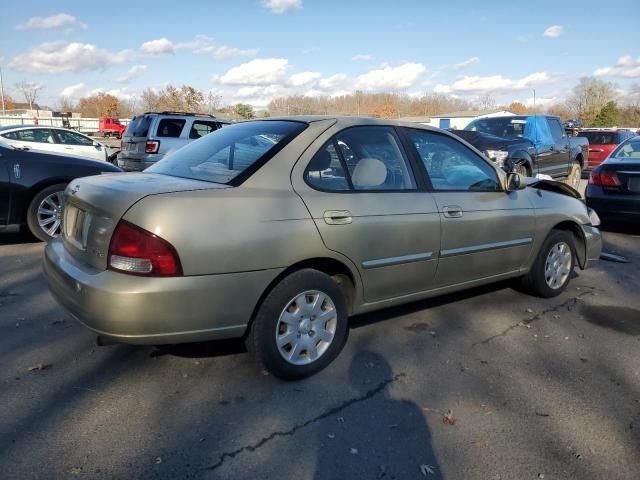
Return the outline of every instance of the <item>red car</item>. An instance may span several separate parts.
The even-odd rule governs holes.
[[[120,123],[120,120],[116,117],[104,116],[99,119],[99,131],[104,137],[111,136],[116,136],[117,138],[121,138],[126,126]]]
[[[601,164],[618,145],[628,138],[635,136],[633,132],[625,129],[607,128],[592,128],[588,129],[582,129],[577,136],[588,138],[589,146],[588,164],[584,170],[591,170]]]

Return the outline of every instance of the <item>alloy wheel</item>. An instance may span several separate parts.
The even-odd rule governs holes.
[[[565,283],[570,275],[572,263],[572,252],[570,246],[564,242],[558,242],[550,249],[545,262],[545,280],[547,284],[551,289],[556,290],[562,287]]]
[[[276,328],[275,338],[279,353],[286,361],[294,365],[307,365],[314,362],[326,352],[334,339],[338,321],[337,311],[334,303],[328,295],[318,290],[311,290],[301,293],[289,301],[281,313]]]
[[[51,237],[55,237],[59,235],[61,231],[61,224],[63,201],[63,191],[58,191],[46,196],[39,204],[37,212],[37,218],[39,226],[45,233]]]

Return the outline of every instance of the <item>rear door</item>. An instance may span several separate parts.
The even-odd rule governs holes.
[[[160,140],[159,153],[163,155],[166,155],[180,148],[188,142],[189,129],[185,127],[188,121],[184,118],[174,117],[160,117],[155,129],[155,135],[154,139]]]
[[[507,193],[503,191],[497,172],[485,159],[449,135],[425,130],[405,128],[404,131],[420,158],[429,178],[430,186],[441,220],[441,247],[435,286],[442,287],[517,272],[526,262],[530,254],[535,230],[535,217],[532,205],[525,190]]]
[[[559,120],[554,117],[545,117],[554,142],[554,146],[549,157],[549,169],[546,173],[554,178],[568,175],[570,168],[571,161],[570,142],[569,138],[566,134]]]
[[[365,301],[369,303],[411,294],[429,289],[432,284],[437,265],[437,255],[440,245],[440,220],[433,197],[421,189],[421,180],[414,175],[415,167],[405,153],[395,128],[384,126],[355,126],[336,132],[328,132],[315,142],[301,158],[292,174],[292,182],[296,191],[306,204],[326,246],[350,259],[355,265],[363,281]]]

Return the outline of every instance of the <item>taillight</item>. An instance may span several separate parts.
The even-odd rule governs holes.
[[[151,154],[157,153],[159,149],[160,141],[156,140],[147,140],[146,142],[145,149],[145,153],[153,153]]]
[[[615,172],[603,172],[591,171],[589,178],[589,184],[606,187],[619,187],[622,185]]]
[[[109,248],[108,260],[109,268],[113,270],[136,275],[153,276],[182,276],[182,270],[179,257],[173,246],[165,240],[152,233],[125,221],[120,221],[117,225],[112,236]]]

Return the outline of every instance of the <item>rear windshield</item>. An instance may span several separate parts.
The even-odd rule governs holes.
[[[581,132],[577,135],[580,137],[586,137],[590,145],[607,145],[616,144],[620,142],[619,135],[617,132]]]
[[[125,136],[138,137],[147,137],[149,129],[153,117],[146,115],[141,115],[133,118],[128,125],[124,133]]]
[[[610,156],[610,158],[614,158],[619,160],[624,159],[632,159],[640,162],[640,138],[636,137],[634,139],[627,141],[620,145],[614,150]]]
[[[291,121],[253,121],[231,125],[215,131],[191,143],[167,156],[145,171],[149,172],[224,184],[236,184],[232,180],[245,178],[258,168],[307,127],[305,123]]]

